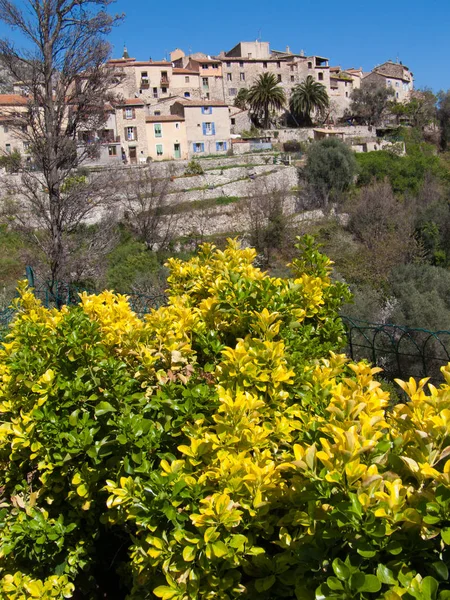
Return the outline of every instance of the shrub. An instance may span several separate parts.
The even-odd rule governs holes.
[[[190,176],[199,175],[203,175],[204,173],[203,169],[199,162],[197,160],[193,159],[187,164],[185,171],[185,175]]]
[[[283,143],[283,150],[286,152],[299,152],[302,150],[302,146],[300,142],[296,140],[289,140]]]
[[[79,595],[92,598],[120,593],[111,568],[117,568],[128,599],[162,598],[169,600],[316,598],[449,598],[448,561],[450,492],[448,451],[450,398],[450,369],[444,370],[446,385],[426,393],[425,382],[401,384],[410,400],[386,413],[389,396],[373,378],[378,370],[329,352],[342,344],[343,331],[337,315],[346,288],[330,281],[330,263],[306,239],[292,265],[293,279],[271,278],[252,265],[256,252],[231,244],[222,252],[207,244],[188,263],[170,259],[170,303],[140,320],[131,312],[125,298],[106,292],[97,296],[83,295],[79,306],[58,312],[45,310],[22,288],[14,329],[1,352],[1,409],[0,448],[2,494],[0,587],[3,599],[71,597],[74,585]]]

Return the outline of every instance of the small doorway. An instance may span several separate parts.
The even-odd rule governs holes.
[[[175,143],[177,144],[174,144],[174,157],[177,158],[181,158],[181,148],[179,143]]]
[[[136,163],[137,161],[137,154],[136,147],[130,147],[129,150],[130,163]]]

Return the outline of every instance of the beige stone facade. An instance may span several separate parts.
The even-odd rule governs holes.
[[[185,119],[177,115],[168,115],[164,116],[146,116],[146,134],[148,146],[148,156],[154,160],[162,160],[185,159],[188,157],[188,145],[186,135]]]
[[[229,150],[231,137],[230,126],[229,110],[227,105],[218,101],[196,101],[183,100],[174,103],[172,107],[172,114],[185,118],[186,135],[188,144],[188,155],[190,156],[225,153]]]
[[[146,108],[143,100],[130,98],[116,106],[117,131],[121,142],[121,157],[125,162],[133,164],[142,163],[146,161],[148,154],[148,146],[146,134]]]
[[[409,100],[414,87],[414,80],[413,75],[409,68],[400,63],[396,63],[388,61],[374,68],[372,72],[364,77],[364,82],[369,83],[374,83],[393,90],[395,98],[398,102],[404,102]]]
[[[28,101],[24,96],[16,94],[5,94],[0,96],[0,155],[10,154],[16,151],[22,155],[26,155],[28,148],[27,142],[22,138],[21,133],[26,130],[26,124],[21,118],[21,114],[25,114],[28,110]]]

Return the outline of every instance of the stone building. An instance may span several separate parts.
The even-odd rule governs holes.
[[[175,115],[153,116],[146,116],[146,135],[148,147],[147,151],[149,157],[156,160],[186,159],[188,156],[188,144],[187,142],[185,120],[183,116]]]
[[[414,87],[413,73],[406,66],[401,63],[395,63],[392,61],[388,61],[376,67],[367,75],[363,79],[365,83],[375,83],[394,90],[396,100],[400,102],[409,101],[410,94]]]
[[[27,153],[28,148],[28,144],[26,140],[22,139],[21,134],[27,127],[25,119],[20,118],[22,113],[25,116],[28,110],[28,101],[26,97],[18,94],[0,94],[0,155],[11,154],[16,151],[23,155]]]
[[[180,100],[173,104],[171,110],[173,115],[185,118],[186,135],[188,146],[188,156],[225,153],[229,150],[231,137],[229,112],[228,105],[219,101],[208,101]]]
[[[144,101],[139,98],[130,98],[119,102],[116,106],[117,131],[121,141],[121,159],[132,164],[134,164],[145,161],[148,155],[148,147],[146,133],[146,107]]]
[[[327,58],[316,56],[307,57],[303,53],[297,54],[292,53],[288,46],[284,52],[271,50],[268,42],[254,41],[256,42],[240,42],[229,51],[218,56],[222,62],[222,69],[224,93],[224,101],[232,105],[240,89],[251,87],[262,73],[273,73],[289,99],[293,88],[300,83],[309,75],[324,85],[329,92],[330,86],[329,66]]]

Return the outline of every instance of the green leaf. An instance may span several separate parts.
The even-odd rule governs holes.
[[[381,588],[381,583],[375,575],[365,575],[364,581],[363,585],[359,587],[358,591],[363,592],[367,592],[374,593],[378,592]]]
[[[210,545],[214,554],[217,558],[219,558],[227,554],[228,550],[225,544],[221,541],[217,541]]]
[[[422,580],[421,585],[421,589],[425,597],[425,600],[436,600],[437,596],[438,588],[438,583],[432,576],[427,576]]]
[[[96,406],[95,411],[95,415],[98,416],[111,412],[116,412],[116,410],[109,402],[103,401]]]
[[[327,578],[327,583],[328,587],[332,590],[337,590],[342,591],[344,588],[342,582],[336,577],[332,577],[332,576]]]
[[[269,590],[274,584],[277,578],[273,575],[270,576],[258,579],[255,580],[255,587],[258,592],[263,592]]]
[[[443,540],[446,545],[450,545],[450,527],[446,527],[441,530],[441,536]]]
[[[349,585],[351,590],[359,590],[364,586],[365,582],[365,576],[363,572],[358,571],[356,572],[351,574],[350,578],[349,579]]]
[[[194,546],[185,546],[182,553],[183,559],[187,562],[193,561],[195,559],[196,553],[196,547]]]
[[[390,585],[394,585],[397,583],[396,580],[393,575],[393,572],[387,567],[385,565],[379,564],[378,566],[376,575],[379,580],[382,583]]]
[[[336,576],[342,581],[346,581],[350,576],[350,571],[349,569],[344,563],[341,559],[337,558],[332,563],[333,570]]]
[[[172,598],[178,594],[177,591],[172,588],[168,586],[159,586],[153,590],[153,594],[163,599],[164,600],[168,600]]]
[[[444,581],[448,580],[449,574],[449,573],[447,565],[442,561],[437,561],[432,563],[432,567],[437,574],[439,578],[440,579]]]

